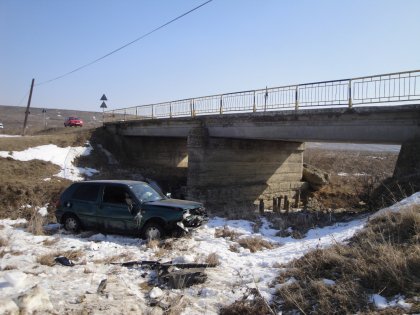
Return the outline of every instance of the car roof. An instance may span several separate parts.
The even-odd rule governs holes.
[[[79,182],[76,184],[90,183],[94,183],[101,184],[105,183],[110,184],[121,184],[128,185],[143,184],[147,184],[147,183],[142,181],[126,180],[90,180],[86,181]]]

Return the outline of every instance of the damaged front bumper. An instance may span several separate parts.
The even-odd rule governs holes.
[[[196,208],[198,209],[185,210],[183,214],[183,220],[176,223],[178,227],[187,232],[188,232],[192,229],[194,229],[206,223],[209,219],[206,212],[203,208]]]

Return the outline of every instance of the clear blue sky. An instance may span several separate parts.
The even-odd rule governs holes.
[[[229,92],[284,85],[416,69],[420,69],[420,0],[305,0],[214,0],[206,6],[148,37],[89,67],[57,81],[35,87],[32,103],[33,107],[58,108],[99,111],[100,98],[104,92],[107,96],[109,109]],[[198,5],[205,0],[88,0],[59,1],[55,0],[0,0],[0,105],[26,105],[27,97],[23,98],[33,77],[39,83],[66,73],[111,51]]]

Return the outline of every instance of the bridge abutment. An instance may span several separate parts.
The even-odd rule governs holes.
[[[187,144],[185,138],[156,137],[136,136],[120,136],[116,130],[110,130],[105,134],[104,143],[107,149],[111,151],[115,156],[127,166],[138,169],[140,174],[144,176],[165,184],[165,189],[171,189],[171,187],[178,186],[182,183],[186,183],[188,163]]]
[[[304,143],[296,142],[239,139],[219,138],[210,137],[207,128],[203,127],[192,128],[188,136],[187,146],[188,152],[188,176],[187,180],[188,198],[205,202],[210,209],[220,212],[224,210],[228,212],[235,207],[239,209],[259,204],[259,199],[263,199],[267,208],[271,205],[273,197],[284,196],[294,198],[299,190],[306,189],[306,184],[302,181]]]
[[[406,177],[414,175],[420,175],[420,140],[416,141],[406,142],[402,144],[396,165],[394,171],[393,177],[396,178]]]

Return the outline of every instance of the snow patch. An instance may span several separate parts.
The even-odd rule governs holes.
[[[0,157],[7,158],[12,158],[21,161],[28,161],[36,159],[52,163],[58,165],[62,170],[54,176],[65,178],[74,181],[84,180],[83,175],[87,176],[91,176],[99,171],[91,168],[82,168],[74,166],[73,163],[77,157],[89,155],[93,149],[91,145],[88,143],[83,147],[70,147],[62,148],[52,144],[45,145],[29,148],[23,151],[0,151]]]
[[[155,287],[150,291],[149,296],[153,299],[155,299],[161,297],[163,295],[163,291],[158,287]]]
[[[374,294],[370,296],[370,299],[375,306],[375,307],[379,309],[383,309],[389,307],[400,307],[404,309],[409,309],[411,308],[411,304],[406,302],[404,296],[398,295],[393,298],[389,301],[384,297],[378,294]]]
[[[334,281],[330,279],[324,279],[322,280],[325,285],[330,286],[335,285],[335,281]]]
[[[12,286],[16,288],[23,286],[27,278],[27,275],[23,272],[17,270],[13,270],[8,272],[3,275],[3,279],[7,282]]]
[[[42,216],[47,216],[48,214],[47,207],[49,206],[47,205],[43,207],[41,207],[38,209],[38,213]]]

